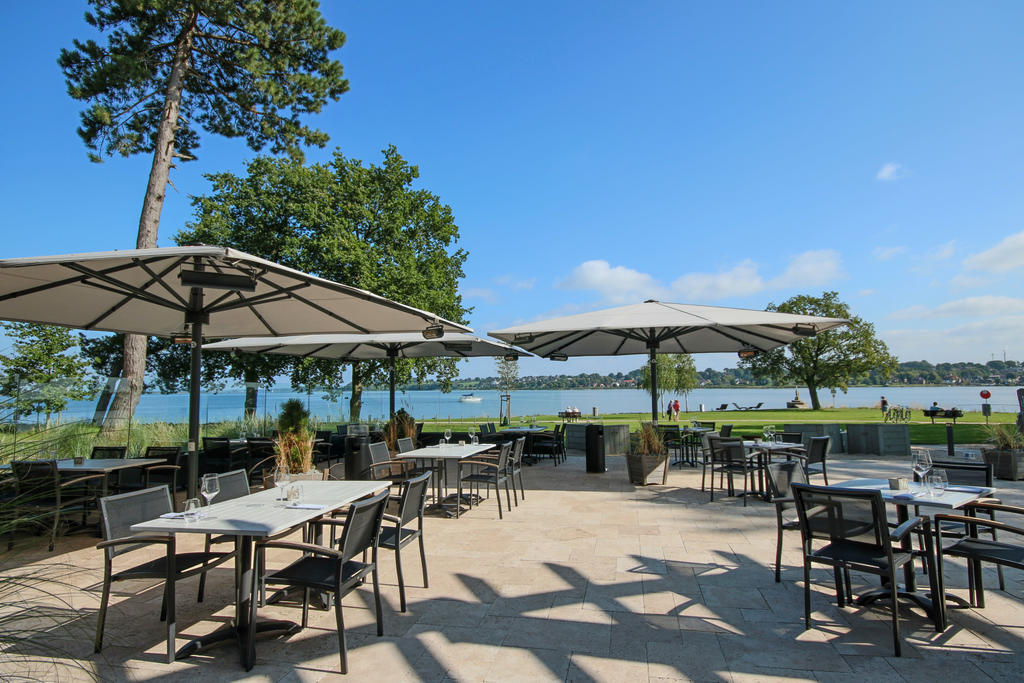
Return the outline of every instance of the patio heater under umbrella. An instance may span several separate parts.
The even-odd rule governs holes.
[[[424,337],[439,338],[447,332],[470,331],[467,327],[359,289],[327,280],[229,248],[210,246],[189,246],[7,259],[0,260],[0,320],[52,324],[81,329],[163,336],[183,336],[191,340],[191,362],[188,447],[189,497],[194,497],[198,464],[199,412],[202,337],[250,336],[326,332],[405,332],[421,330]]]
[[[277,354],[351,361],[378,359],[389,359],[390,416],[395,415],[395,362],[396,358],[477,357],[493,356],[514,357],[529,355],[502,342],[484,339],[470,334],[460,333],[446,334],[443,339],[428,340],[418,333],[386,333],[382,334],[328,334],[265,338],[245,338],[225,340],[204,345],[207,350],[236,351],[261,354]]]
[[[592,356],[648,354],[652,381],[651,404],[652,421],[658,422],[656,354],[735,352],[742,357],[749,357],[848,323],[846,319],[817,317],[766,311],[662,302],[649,300],[642,303],[547,320],[490,332],[490,335],[552,360],[565,360],[570,356]]]

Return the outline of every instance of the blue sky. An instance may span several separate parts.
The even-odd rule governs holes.
[[[310,122],[331,134],[329,147],[307,154],[317,161],[339,146],[346,155],[375,163],[388,143],[421,169],[421,183],[451,205],[469,256],[462,290],[477,332],[649,298],[760,309],[797,294],[836,289],[857,315],[867,318],[902,361],[1024,359],[1024,192],[1022,4],[1017,2],[707,3],[703,2],[324,3],[325,17],[349,37],[339,54],[352,89]],[[150,159],[139,157],[91,164],[75,131],[81,105],[68,97],[56,57],[74,38],[88,35],[83,2],[6,3],[0,11],[3,157],[0,172],[5,257],[133,247]],[[204,136],[197,160],[174,170],[158,241],[166,247],[191,214],[188,197],[208,190],[203,173],[241,170],[254,153],[239,142]],[[523,374],[631,370],[644,360],[634,357],[524,361]],[[700,368],[733,366],[734,356],[698,357]],[[491,360],[470,361],[462,375],[493,374]]]

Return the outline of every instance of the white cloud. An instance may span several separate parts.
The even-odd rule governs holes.
[[[682,276],[674,281],[671,286],[673,293],[684,301],[709,301],[736,296],[748,295],[761,291],[764,287],[764,282],[759,274],[757,265],[751,259],[745,259],[730,270],[715,274],[699,273],[692,273]]]
[[[1024,299],[992,295],[965,298],[947,302],[933,308],[922,306],[914,306],[892,312],[887,317],[891,319],[902,319],[945,318],[949,317],[962,318],[978,318],[999,316],[1024,313]]]
[[[569,276],[557,284],[558,288],[596,291],[603,296],[605,302],[615,304],[632,303],[648,298],[695,302],[709,302],[771,290],[799,287],[820,287],[845,276],[838,252],[831,250],[812,250],[795,255],[780,275],[767,280],[760,274],[758,265],[752,259],[745,259],[729,269],[714,273],[689,273],[678,278],[666,287],[649,274],[621,266],[612,266],[605,260],[587,261],[576,267]]]
[[[770,280],[766,284],[766,289],[783,289],[797,287],[817,287],[822,286],[841,278],[845,277],[839,253],[833,250],[824,249],[804,252],[792,258],[786,270],[779,276]]]
[[[902,165],[894,162],[887,162],[878,171],[875,178],[880,181],[893,181],[904,177],[906,173]]]
[[[958,289],[970,289],[988,286],[990,282],[989,278],[978,276],[971,276],[958,274],[949,279],[950,285]]]
[[[931,362],[947,362],[967,360],[982,362],[989,360],[991,353],[1000,353],[1006,348],[1008,357],[1017,358],[1024,356],[1024,316],[1017,315],[974,321],[951,328],[933,329],[907,329],[882,331],[878,334],[889,346],[891,351],[903,360],[927,359]]]
[[[497,302],[497,297],[494,291],[488,288],[466,288],[460,291],[467,299],[478,299],[493,304]]]
[[[878,290],[869,288],[865,289],[862,289],[856,292],[856,296],[861,297],[867,297],[872,296],[878,293]]]
[[[1024,231],[1005,237],[999,244],[987,250],[969,256],[965,259],[963,264],[966,269],[970,270],[1001,273],[1024,267]]]
[[[590,260],[582,263],[574,269],[568,277],[557,284],[558,288],[567,289],[590,290],[600,293],[607,302],[619,304],[631,303],[647,298],[664,298],[667,293],[650,275],[622,266],[613,267],[605,260]]]
[[[949,242],[932,247],[926,254],[926,258],[933,260],[947,260],[955,255],[955,241],[949,241]]]
[[[536,281],[536,278],[517,280],[510,275],[502,275],[494,279],[495,284],[514,290],[526,290],[533,289]]]
[[[891,247],[877,247],[873,250],[873,254],[877,260],[882,261],[890,260],[895,257],[907,253],[908,248],[904,246],[893,246]]]

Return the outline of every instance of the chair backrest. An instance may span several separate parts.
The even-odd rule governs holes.
[[[712,440],[713,447],[716,448],[715,459],[720,462],[726,462],[736,464],[742,464],[746,462],[746,450],[742,438],[726,437],[719,436],[718,438]]]
[[[55,493],[59,484],[59,475],[56,460],[25,460],[21,461],[12,461],[11,466],[17,485],[19,494],[51,495]]]
[[[360,436],[365,436],[369,435],[369,425],[365,424],[349,424],[347,430],[347,435]]]
[[[221,502],[238,498],[249,495],[250,491],[249,487],[248,476],[244,469],[239,469],[217,475],[219,483],[219,492],[213,500],[216,502]]]
[[[803,440],[803,436],[801,432],[781,432],[780,435],[781,442],[785,443],[802,444]]]
[[[127,451],[127,446],[94,446],[90,457],[93,459],[122,459],[126,457]]]
[[[932,471],[941,469],[946,472],[948,483],[952,484],[988,487],[992,487],[994,483],[994,466],[990,463],[965,463],[935,460],[932,464]],[[915,471],[914,482],[921,479]]]
[[[521,466],[522,459],[526,440],[525,436],[514,439],[511,457],[511,463],[514,469]]]
[[[181,448],[177,446],[147,446],[145,453],[144,458],[157,458],[165,460],[165,464],[170,465],[176,465],[181,452]]]
[[[495,424],[496,423],[490,422],[488,424],[487,422],[489,433],[493,434],[497,432]]]
[[[164,514],[173,511],[170,493],[168,485],[161,485],[130,492],[100,498],[100,505],[104,538],[108,540],[130,537],[134,535],[143,535],[131,531],[131,525],[157,518]],[[141,545],[126,545],[105,548],[108,558],[142,547]],[[152,531],[145,534],[151,535]]]
[[[325,480],[345,480],[344,473],[345,463],[336,463],[325,470]]]
[[[384,442],[374,442],[369,444],[369,452],[372,464],[386,462],[391,459],[390,453],[386,443]]]
[[[426,498],[431,472],[426,472],[402,483],[398,512],[399,524],[403,526],[414,519],[422,518],[426,502]]]
[[[325,441],[329,440],[332,433],[330,430],[315,430],[315,439],[323,440]]]
[[[714,430],[716,423],[709,421],[698,421],[697,424],[698,427],[706,428]]]
[[[720,438],[720,434],[717,432],[706,432],[701,434],[701,438],[702,450],[705,455],[710,456],[712,452],[712,448],[711,439]]]
[[[497,471],[501,472],[506,468],[513,445],[513,442],[505,442],[500,445],[498,459],[496,465]]]
[[[891,544],[885,507],[880,490],[862,490],[794,483],[791,487],[795,500],[806,551],[810,549],[810,541],[821,540],[833,543],[855,543],[891,552]]]
[[[276,450],[276,445],[273,439],[265,437],[253,437],[246,440],[250,461],[264,458],[275,454]]]
[[[795,483],[800,484],[808,483],[807,475],[802,463],[797,460],[770,463],[767,467],[767,483],[770,495],[775,500],[777,505],[783,510],[792,509],[796,504],[792,502],[786,502],[778,503],[778,499],[792,497],[791,485]]]
[[[230,442],[228,438],[218,437],[203,437],[203,450],[210,454],[218,453],[222,452],[227,453],[230,449]]]
[[[415,450],[415,446],[412,438],[408,437],[398,438],[397,443],[398,449],[400,453],[403,453]]]
[[[830,437],[826,436],[818,436],[810,437],[808,445],[807,458],[807,463],[816,463],[824,461],[826,457],[829,445]]]
[[[722,437],[731,437],[731,433],[733,426],[732,424],[728,424],[720,426],[719,432]]]
[[[489,429],[488,424],[484,423],[478,424],[478,429],[481,436],[487,435],[489,433]]]
[[[349,508],[345,525],[338,543],[338,547],[343,557],[343,563],[348,561],[365,550],[372,548],[376,551],[382,521],[389,492],[385,490],[372,497],[355,502]]]

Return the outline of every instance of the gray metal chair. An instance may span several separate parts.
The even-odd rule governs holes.
[[[153,465],[146,467],[143,472],[143,488],[148,488],[162,484],[168,485],[172,494],[172,504],[174,500],[174,492],[178,490],[178,479],[184,463],[184,455],[179,446],[148,446],[143,457],[149,459],[159,458],[164,460],[163,464]]]
[[[338,636],[341,674],[347,673],[347,651],[342,607],[343,597],[363,583],[367,577],[372,577],[378,637],[384,635],[377,562],[380,533],[388,495],[386,490],[370,498],[355,502],[350,506],[345,520],[323,519],[320,523],[324,525],[342,525],[343,529],[337,550],[314,544],[272,540],[256,541],[257,566],[265,566],[266,549],[292,550],[302,553],[301,557],[281,569],[264,574],[265,584],[301,588],[304,592],[301,627],[307,627],[310,596],[312,591],[333,593]],[[253,618],[256,618],[258,581],[253,581]],[[372,552],[370,561],[355,559],[366,552]]]
[[[9,502],[14,518],[11,524],[11,535],[8,540],[8,548],[13,546],[13,528],[24,524],[45,527],[51,519],[50,530],[49,551],[54,549],[56,537],[59,530],[62,516],[72,512],[81,512],[81,525],[86,525],[88,513],[96,509],[105,474],[93,474],[62,480],[55,460],[35,460],[31,461],[15,461],[11,463],[14,493]]]
[[[516,477],[518,477],[521,496],[525,502],[525,490],[522,477],[523,465],[523,456],[526,439],[526,437],[518,437],[513,443],[512,451],[508,461],[508,475],[511,480],[513,497],[517,507],[519,496],[516,492]]]
[[[175,657],[175,582],[201,573],[202,574],[234,557],[234,552],[213,553],[205,552],[176,553],[174,534],[138,534],[131,531],[131,525],[153,519],[172,511],[170,492],[166,485],[100,498],[104,539],[97,546],[105,555],[103,586],[94,645],[95,652],[100,652],[102,648],[105,619],[112,582],[135,579],[163,579],[164,593],[160,619],[167,622],[167,662],[172,663]],[[113,569],[113,560],[117,556],[154,545],[164,545],[165,555],[116,572]],[[201,583],[197,601],[203,601],[203,587]]]
[[[890,532],[884,503],[880,491],[849,489],[793,483],[791,487],[796,504],[801,530],[804,571],[805,627],[811,628],[810,586],[812,562],[833,567],[838,602],[840,607],[852,602],[848,582],[844,589],[843,574],[856,571],[877,575],[888,581],[891,593],[892,630],[895,656],[901,656],[901,644],[899,636],[899,588],[896,571],[914,559],[914,553],[893,544],[901,542],[917,529],[921,529],[927,545],[927,557],[933,557],[930,521],[925,518],[913,517]],[[935,568],[929,559],[929,577],[936,577]],[[821,541],[824,545],[815,547]]]
[[[473,470],[468,474],[459,477],[456,505],[460,504],[462,499],[462,483],[470,484],[470,493],[475,485],[477,492],[481,485],[485,486],[489,494],[490,486],[494,487],[498,506],[499,518],[503,518],[499,486],[504,483],[506,492],[507,505],[510,512],[512,508],[508,482],[509,478],[507,464],[512,447],[512,442],[501,443],[497,457],[480,454],[457,461],[460,466],[469,466]]]
[[[791,489],[791,484],[807,484],[807,476],[802,463],[798,461],[788,461],[769,464],[766,469],[769,492],[776,509],[777,523],[777,541],[775,565],[775,583],[781,582],[781,559],[783,536],[783,531],[796,531],[800,529],[799,519],[785,514],[790,511],[795,512],[795,501]]]
[[[368,467],[371,479],[390,479],[395,486],[414,476],[413,470],[415,463],[411,460],[392,460],[386,442],[375,442],[369,444],[370,463]]]
[[[808,475],[820,472],[823,476],[826,487],[828,485],[827,470],[827,459],[830,436],[811,436],[807,445],[805,465]]]
[[[424,587],[428,588],[428,578],[423,529],[423,519],[430,476],[429,472],[410,479],[402,484],[401,493],[397,496],[391,496],[391,502],[397,503],[397,515],[385,514],[384,520],[394,525],[384,524],[381,529],[379,546],[395,551],[397,573],[400,597],[400,610],[406,612],[406,598],[401,556],[401,549],[415,540],[419,539],[419,546]],[[407,526],[416,521],[416,527]]]

